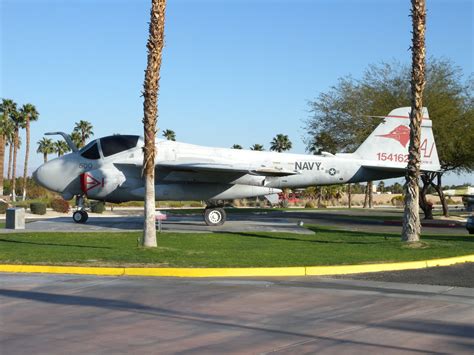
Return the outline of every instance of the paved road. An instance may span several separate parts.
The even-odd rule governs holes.
[[[207,226],[204,222],[202,216],[195,215],[169,216],[167,221],[162,223],[163,231],[200,233],[217,232],[275,232],[309,234],[315,234],[311,231],[297,225],[297,221],[291,221],[282,217],[274,217],[270,215],[261,215],[255,214],[235,215],[230,215],[227,222],[223,226],[211,227]],[[46,231],[65,232],[109,232],[132,231],[143,231],[143,217],[134,215],[125,216],[103,216],[91,214],[86,224],[79,224],[74,222],[71,217],[56,217],[45,219],[30,221],[26,224],[26,231],[37,231],[42,232]],[[0,233],[5,233],[18,232],[17,230],[0,229]]]
[[[14,354],[135,353],[157,353],[164,354],[180,352],[201,354],[218,353],[301,353],[354,354],[443,353],[472,354],[474,350],[474,289],[318,278],[243,279],[190,279],[64,276],[60,275],[0,275],[0,352],[4,355]]]
[[[340,276],[342,279],[367,280],[391,282],[400,282],[414,284],[421,284],[438,285],[460,287],[467,287],[474,288],[474,263],[467,263],[463,264],[459,264],[447,267],[438,267],[423,269],[372,273],[349,275]]]
[[[369,211],[360,209],[346,210],[327,210],[299,211],[273,211],[229,213],[227,222],[223,226],[215,227],[208,227],[203,221],[202,217],[199,213],[191,215],[169,215],[169,220],[163,223],[164,231],[183,232],[239,232],[281,232],[314,234],[307,229],[299,227],[297,222],[302,221],[306,224],[315,224],[356,231],[388,233],[401,233],[401,225],[393,225],[394,221],[389,218],[400,214],[392,210],[381,210]],[[87,224],[77,224],[73,222],[71,217],[57,217],[33,221],[29,221],[26,225],[28,231],[52,231],[75,232],[100,231],[135,231],[142,230],[142,216],[137,216],[137,210],[127,212],[132,215],[110,216],[103,216],[91,214]],[[438,220],[429,222],[429,226],[423,227],[423,234],[469,234],[462,223]],[[388,217],[387,221],[372,218],[375,216]],[[0,229],[0,233],[7,233],[12,231]]]

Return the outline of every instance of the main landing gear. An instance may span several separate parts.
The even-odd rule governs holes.
[[[76,202],[77,210],[74,212],[72,217],[74,222],[79,223],[85,223],[88,219],[88,214],[85,209],[84,204],[84,200],[83,196],[77,196],[76,198]]]
[[[226,214],[224,209],[220,207],[213,207],[207,206],[204,212],[204,219],[205,223],[209,226],[218,226],[223,225],[226,220]]]

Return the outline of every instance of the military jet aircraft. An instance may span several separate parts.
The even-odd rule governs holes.
[[[156,200],[197,200],[208,201],[203,217],[206,224],[214,226],[224,224],[226,215],[219,201],[262,196],[272,200],[285,188],[302,188],[310,186],[362,182],[404,176],[408,160],[409,124],[410,107],[394,109],[380,124],[354,153],[306,155],[207,147],[163,140],[156,140]],[[86,223],[88,216],[83,204],[84,198],[112,202],[141,201],[145,198],[144,181],[142,176],[143,144],[142,137],[130,135],[114,135],[93,140],[79,151],[66,133],[54,132],[63,136],[73,152],[41,165],[33,174],[34,179],[45,188],[60,193],[67,200],[76,197],[77,209],[73,214],[73,220],[78,223]],[[421,169],[427,171],[438,171],[440,167],[428,112],[425,108],[422,122]]]

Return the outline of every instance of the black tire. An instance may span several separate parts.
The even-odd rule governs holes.
[[[74,222],[83,224],[84,222],[85,224],[88,219],[88,214],[86,211],[80,210],[79,211],[75,211],[73,214],[73,218]]]
[[[474,230],[468,230],[469,234],[474,234]]]
[[[209,226],[218,226],[223,225],[226,220],[226,214],[224,209],[222,208],[206,208],[204,214],[204,219],[205,223]]]

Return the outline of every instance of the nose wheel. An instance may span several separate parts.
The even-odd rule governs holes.
[[[73,213],[73,218],[74,222],[79,223],[86,223],[86,222],[88,218],[88,214],[86,211],[82,210],[78,210]]]
[[[77,195],[76,198],[76,205],[78,209],[74,212],[72,217],[74,222],[79,223],[85,223],[88,219],[88,213],[85,211],[84,206],[84,196],[82,195]]]
[[[218,226],[223,225],[226,220],[226,214],[224,209],[222,208],[206,208],[204,212],[204,219],[205,223],[209,226]]]

